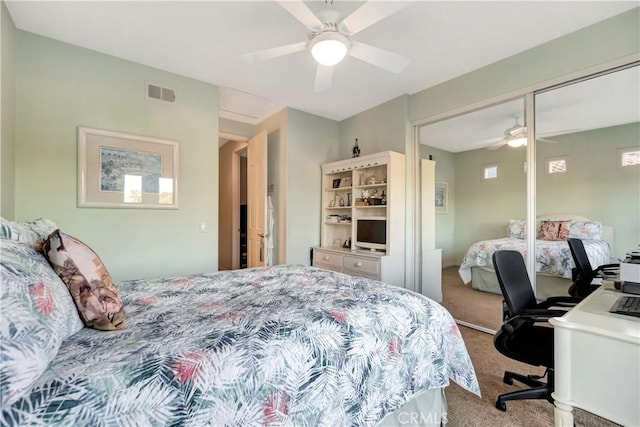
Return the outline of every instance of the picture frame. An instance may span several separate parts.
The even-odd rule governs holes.
[[[341,179],[339,187],[351,187],[351,179],[350,177],[346,177]]]
[[[77,201],[78,207],[93,208],[132,208],[155,209],[178,209],[178,164],[179,147],[177,142],[157,138],[78,126],[78,188]]]
[[[341,179],[342,178],[335,178],[337,179],[333,179],[332,184],[332,188],[334,188],[335,189],[340,187]]]
[[[435,212],[439,214],[443,214],[447,213],[448,209],[448,183],[441,181],[435,181]]]

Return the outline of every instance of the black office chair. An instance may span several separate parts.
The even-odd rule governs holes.
[[[512,359],[535,366],[542,366],[546,367],[544,375],[524,375],[506,370],[502,382],[511,385],[515,379],[531,388],[498,395],[495,407],[506,412],[506,401],[524,399],[545,399],[553,403],[552,393],[554,389],[553,372],[553,362],[554,340],[553,329],[547,322],[552,317],[559,317],[566,313],[566,309],[578,303],[580,299],[569,297],[552,297],[540,303],[536,301],[522,255],[518,251],[500,250],[493,253],[493,262],[500,287],[504,297],[503,308],[504,324],[494,337],[494,345],[499,352]],[[540,381],[547,375],[547,383]]]
[[[569,295],[580,298],[584,298],[597,289],[600,285],[592,285],[592,281],[597,277],[614,279],[619,273],[619,264],[607,264],[599,266],[595,269],[592,268],[583,243],[581,239],[573,238],[569,238],[567,241],[576,267],[572,271],[572,279],[573,283],[569,289]]]

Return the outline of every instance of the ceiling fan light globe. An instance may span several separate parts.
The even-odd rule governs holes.
[[[325,32],[312,39],[310,43],[311,54],[318,63],[325,66],[332,66],[341,62],[344,58],[347,52],[349,45],[348,40],[342,34],[335,32]]]
[[[521,147],[527,144],[527,140],[526,136],[522,136],[518,137],[512,138],[507,141],[507,145],[511,147],[516,148]]]

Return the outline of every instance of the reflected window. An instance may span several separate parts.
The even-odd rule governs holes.
[[[173,179],[169,178],[159,178],[159,195],[158,204],[173,204]]]
[[[484,179],[493,179],[497,178],[498,174],[498,166],[496,165],[492,165],[490,166],[486,166],[484,169]]]
[[[558,174],[567,172],[567,158],[556,158],[554,159],[549,159],[547,162],[547,172],[550,174]]]
[[[142,176],[138,175],[124,175],[124,203],[142,203]]]
[[[634,149],[636,150],[622,151],[621,156],[621,166],[625,167],[626,166],[636,166],[640,165],[640,150]]]

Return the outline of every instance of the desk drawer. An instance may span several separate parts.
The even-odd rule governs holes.
[[[343,255],[334,253],[315,250],[314,253],[314,265],[320,266],[320,264],[324,265],[323,268],[328,268],[324,266],[332,266],[331,270],[341,271],[343,263]]]
[[[345,270],[357,271],[365,274],[369,276],[379,276],[380,268],[380,264],[379,260],[364,259],[362,258],[350,256],[345,256],[343,266]]]

